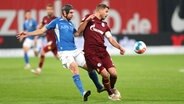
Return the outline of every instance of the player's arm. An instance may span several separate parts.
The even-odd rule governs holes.
[[[18,40],[19,39],[22,39],[26,37],[33,36],[41,35],[48,30],[47,29],[45,26],[43,28],[35,30],[36,31],[28,32],[22,32],[17,35]]]
[[[105,35],[110,43],[111,45],[120,50],[120,54],[123,55],[125,53],[125,49],[122,47],[121,46],[112,36],[111,32],[109,31],[108,30],[105,34]]]
[[[84,18],[80,24],[78,29],[75,35],[76,36],[78,36],[83,32],[87,25],[89,21],[93,19],[95,16],[93,13],[92,15],[90,15],[86,18]]]
[[[42,23],[42,22],[38,24],[37,28],[40,29],[44,27],[44,25]]]
[[[40,29],[38,29],[32,32],[23,32],[17,35],[18,40],[19,39],[22,39],[26,37],[31,36],[41,35],[48,30],[53,29],[54,29],[56,25],[57,19],[55,19],[52,21],[47,25],[46,25]]]

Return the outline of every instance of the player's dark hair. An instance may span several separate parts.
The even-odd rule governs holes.
[[[71,4],[67,4],[63,6],[62,9],[62,13],[65,11],[67,15],[72,8],[73,10],[73,6]]]
[[[103,9],[107,8],[110,9],[109,6],[108,6],[105,4],[99,4],[96,6],[96,10]]]
[[[50,3],[45,6],[47,7],[54,7],[53,4]]]
[[[25,13],[32,12],[29,10],[25,10]]]

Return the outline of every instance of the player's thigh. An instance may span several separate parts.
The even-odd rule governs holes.
[[[43,49],[45,53],[46,53],[55,49],[56,48],[55,44],[54,46],[52,41],[49,41],[44,47]]]
[[[51,50],[54,56],[58,58],[57,50],[56,46],[55,48]]]
[[[109,74],[112,76],[117,76],[117,72],[115,67],[112,67],[108,69]]]
[[[73,75],[78,74],[79,74],[79,69],[77,63],[74,61],[68,66],[71,71]]]
[[[23,43],[23,47],[24,51],[27,51],[33,46],[34,42],[34,41],[28,38],[26,38]]]
[[[102,61],[98,56],[94,55],[88,55],[90,56],[85,56],[86,62],[87,65],[89,69],[95,69],[98,73],[102,73],[101,72],[104,68],[103,63],[102,65]]]
[[[100,71],[100,75],[104,78],[109,78],[109,73],[105,68]],[[97,68],[97,70],[98,70],[98,69]]]
[[[79,51],[75,57],[75,60],[78,65],[78,66],[83,67],[87,66],[86,65],[86,61],[84,55],[82,51]]]
[[[43,48],[44,53],[46,53],[50,51],[51,50],[51,46],[49,45],[47,45],[44,47]]]
[[[108,71],[111,75],[115,75],[116,77],[117,74],[116,69],[114,65],[110,56],[108,55],[105,57],[104,57],[102,61],[103,61],[103,64],[104,66]]]
[[[58,54],[60,61],[61,61],[64,68],[70,69],[70,65],[74,62],[75,62],[75,60],[73,56],[71,55],[73,54],[62,52],[58,52]]]
[[[38,38],[36,42],[36,46],[34,46],[34,50],[39,52],[44,46],[42,43],[42,38],[40,38],[42,37]]]
[[[114,67],[115,67],[110,56],[109,55],[105,55],[102,59],[102,62],[105,68],[108,69]]]
[[[58,56],[57,53],[57,48],[56,43],[52,42],[51,46],[51,50],[55,57],[56,56],[57,57]]]

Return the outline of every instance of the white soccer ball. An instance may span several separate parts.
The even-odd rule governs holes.
[[[142,41],[137,41],[134,46],[134,51],[138,54],[143,54],[146,50],[147,49],[146,44]]]

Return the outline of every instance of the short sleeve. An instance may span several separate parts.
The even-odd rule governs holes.
[[[42,25],[46,25],[45,24],[44,22],[45,18],[44,16],[41,22]]]
[[[55,29],[56,25],[57,19],[52,20],[49,24],[46,25],[47,30],[54,29]]]

